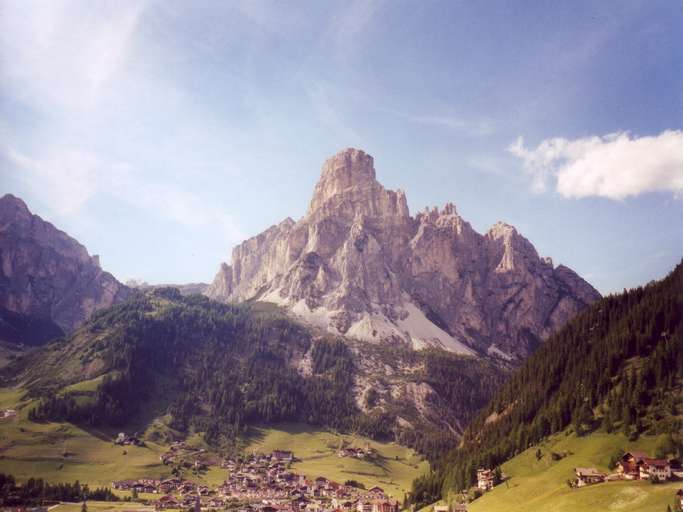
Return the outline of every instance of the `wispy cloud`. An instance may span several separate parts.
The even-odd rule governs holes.
[[[538,192],[546,191],[548,182],[554,183],[557,191],[564,197],[576,197],[599,196],[617,200],[650,192],[665,191],[680,194],[683,190],[683,131],[667,130],[656,136],[633,137],[625,132],[576,139],[554,138],[544,140],[534,149],[527,148],[522,137],[508,147],[508,151],[522,160],[526,171],[531,176],[533,189]]]
[[[132,48],[131,42],[145,6],[144,1],[134,1],[123,3],[76,4],[64,1],[47,2],[4,3],[0,22],[0,59],[3,63],[0,72],[4,88],[10,88],[12,93],[33,106],[39,106],[54,113],[55,109],[78,110],[92,106],[99,100],[101,92],[126,63]]]
[[[330,22],[325,31],[322,39],[324,43],[331,43],[336,57],[341,63],[348,63],[362,45],[364,32],[369,30],[374,19],[383,6],[384,0],[354,0],[343,3],[343,7],[333,14]]]
[[[27,189],[57,214],[62,215],[86,214],[89,202],[105,196],[111,196],[124,203],[145,211],[147,215],[161,217],[192,229],[212,231],[233,243],[241,241],[244,235],[233,217],[225,213],[222,209],[207,203],[201,198],[169,181],[155,182],[141,178],[142,173],[126,162],[115,162],[104,160],[101,156],[81,150],[70,148],[50,152],[44,160],[32,158],[12,148],[4,148],[2,152],[5,159],[19,171],[20,180]]]
[[[6,4],[0,19],[0,78],[3,84],[3,95],[29,108],[39,121],[28,139],[10,126],[0,154],[12,167],[0,169],[0,174],[16,176],[33,198],[37,198],[59,216],[83,217],[99,198],[107,196],[154,216],[173,221],[192,230],[216,231],[229,242],[241,241],[243,234],[231,216],[168,179],[168,174],[156,176],[151,169],[143,168],[151,156],[159,163],[172,149],[174,160],[191,164],[175,174],[190,175],[197,172],[197,153],[182,147],[174,137],[208,144],[206,133],[212,129],[188,114],[178,126],[168,127],[169,139],[161,139],[153,149],[147,143],[128,136],[128,130],[136,130],[153,115],[165,115],[186,98],[174,85],[148,67],[148,42],[141,26],[148,1],[138,0],[122,3],[105,1],[94,4],[58,0],[54,2]],[[111,156],[107,148],[131,155],[131,159]]]
[[[403,118],[413,123],[444,128],[462,135],[478,137],[491,135],[496,132],[496,126],[494,122],[487,120],[469,120],[453,116],[437,115],[416,115],[394,110],[389,110],[393,114]]]
[[[333,18],[330,26],[329,33],[340,46],[348,45],[352,44],[354,40],[369,24],[380,9],[384,0],[353,0],[344,4],[344,9],[337,13]]]

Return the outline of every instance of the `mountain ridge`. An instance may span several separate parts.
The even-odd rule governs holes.
[[[80,325],[94,312],[125,300],[131,291],[100,267],[99,255],[90,255],[85,247],[72,237],[31,212],[22,200],[10,194],[5,194],[0,201],[0,307],[15,314],[26,316],[25,323],[51,321],[65,332],[70,332]]]
[[[0,372],[4,386],[18,386],[26,396],[41,399],[30,418],[34,420],[67,420],[78,424],[114,427],[155,407],[174,430],[201,432],[210,444],[231,443],[250,426],[287,421],[298,421],[347,432],[357,432],[370,437],[394,439],[421,452],[432,461],[455,443],[474,412],[487,403],[493,390],[501,384],[505,373],[488,359],[457,355],[438,349],[415,351],[347,341],[311,328],[288,317],[279,309],[262,303],[222,304],[199,295],[184,296],[175,288],[136,291],[126,302],[96,313],[75,332],[19,357]],[[80,391],[85,385],[94,389],[84,397]]]
[[[565,265],[554,266],[549,258],[540,258],[532,244],[513,227],[500,221],[482,235],[460,216],[452,203],[410,215],[404,191],[388,191],[377,181],[373,158],[361,150],[349,148],[329,158],[324,164],[306,213],[299,221],[288,218],[233,248],[231,263],[223,263],[205,294],[220,301],[264,300],[277,303],[309,323],[339,334],[373,342],[387,341],[404,343],[416,349],[435,345],[457,353],[482,353],[515,360],[527,356],[534,348],[576,313],[601,296],[595,289]]]

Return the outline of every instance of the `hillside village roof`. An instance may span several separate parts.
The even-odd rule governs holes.
[[[651,457],[646,452],[638,451],[629,451],[624,454],[624,458],[627,458],[629,455],[635,459],[636,461],[649,458]]]
[[[669,466],[669,462],[667,460],[663,459],[657,459],[645,458],[641,460],[649,466],[661,467],[665,467]]]

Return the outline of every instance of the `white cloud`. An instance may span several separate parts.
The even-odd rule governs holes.
[[[7,160],[20,172],[20,181],[30,190],[33,197],[37,197],[57,214],[73,216],[87,209],[88,202],[104,195],[109,195],[124,203],[141,209],[151,215],[171,220],[191,229],[209,231],[234,243],[245,238],[234,218],[219,208],[206,203],[202,198],[168,181],[152,182],[146,179],[129,164],[121,162],[110,162],[90,152],[70,148],[51,152],[39,160],[25,155],[12,148],[5,148],[2,152]]]
[[[539,193],[545,191],[549,182],[554,183],[556,189],[562,196],[577,198],[596,196],[619,200],[644,193],[662,191],[680,194],[683,190],[683,130],[667,130],[656,136],[633,137],[627,131],[601,136],[595,136],[571,140],[563,138],[544,139],[535,149],[526,148],[522,137],[508,147],[508,151],[523,161],[525,170],[532,176],[532,188]]]

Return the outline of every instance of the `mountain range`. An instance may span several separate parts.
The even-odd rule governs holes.
[[[595,433],[615,445],[614,432],[630,440],[659,436],[662,453],[681,456],[683,365],[682,307],[683,263],[662,281],[605,298],[572,270],[539,256],[533,245],[512,226],[499,222],[481,235],[450,204],[410,216],[404,192],[385,189],[377,180],[372,157],[357,149],[347,149],[326,160],[305,216],[296,221],[289,218],[235,247],[230,264],[222,263],[212,284],[156,285],[136,281],[120,284],[79,242],[31,212],[23,201],[9,194],[0,199],[0,383],[21,398],[17,406],[28,422],[57,421],[106,430],[140,424],[151,442],[169,443],[198,432],[209,447],[234,451],[257,425],[293,422],[397,442],[415,449],[431,462],[432,471],[416,480],[405,502],[418,507],[471,490],[478,467],[495,468],[546,441],[572,435],[578,442]]]
[[[499,223],[481,236],[458,214],[454,205],[410,215],[404,192],[387,190],[376,179],[373,158],[358,149],[347,149],[326,160],[305,217],[296,222],[290,218],[235,247],[230,265],[223,263],[213,283],[168,288],[138,282],[122,285],[81,244],[28,210],[21,200],[9,194],[0,199],[0,299],[3,340],[37,345],[55,337],[61,339],[17,359],[4,374],[10,382],[23,383],[34,396],[51,397],[43,408],[43,414],[102,424],[154,407],[162,387],[173,422],[187,428],[216,430],[218,424],[233,424],[233,435],[245,423],[296,420],[337,428],[353,428],[369,435],[389,436],[417,449],[432,459],[457,440],[476,411],[485,405],[509,372],[571,318],[601,296],[572,270],[539,256],[531,243],[510,225]],[[98,382],[98,392],[87,407],[64,390],[83,382]],[[338,404],[337,412],[314,414],[306,407],[328,401]],[[287,388],[293,403],[279,395]],[[270,380],[250,388],[265,374]],[[260,349],[259,336],[271,337]],[[226,357],[207,357],[216,351]],[[196,381],[199,367],[204,380]]]
[[[533,245],[512,226],[499,222],[483,235],[477,233],[452,204],[410,215],[404,191],[386,190],[377,180],[372,157],[359,149],[346,149],[326,160],[305,216],[297,221],[288,218],[234,248],[230,265],[223,262],[206,295],[225,302],[256,300],[278,303],[306,322],[337,334],[371,342],[387,341],[401,342],[416,349],[434,345],[456,353],[494,355],[508,360],[526,357],[546,338],[601,295],[568,267],[539,256]]]

